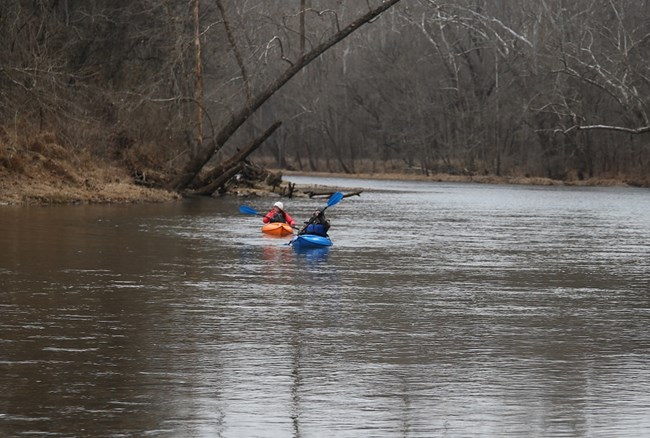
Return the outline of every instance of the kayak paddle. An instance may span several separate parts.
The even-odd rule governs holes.
[[[320,210],[321,214],[328,208],[335,205],[341,201],[345,195],[341,192],[334,192],[330,197],[328,201],[326,206]],[[317,216],[312,216],[305,224],[301,231],[306,229],[309,225],[313,223],[316,217]],[[292,239],[292,241],[288,243],[290,244],[294,241]]]
[[[265,216],[259,213],[254,209],[245,205],[241,205],[239,209],[240,213],[252,215],[254,215]]]
[[[331,196],[328,201],[327,206],[321,211],[324,211],[329,207],[333,206],[340,202],[343,198],[344,196],[342,192],[336,192],[331,195]]]

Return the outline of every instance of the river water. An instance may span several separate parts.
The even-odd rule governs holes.
[[[560,188],[289,177],[292,181],[363,189],[361,196],[347,198],[328,209],[334,246],[325,251],[297,252],[282,239],[262,236],[260,218],[237,212],[242,202],[264,213],[275,198],[194,199],[163,205],[0,208],[0,436],[111,437],[469,437],[634,437],[650,435],[650,191],[630,188]],[[323,199],[284,199],[288,211],[300,222],[327,201]]]

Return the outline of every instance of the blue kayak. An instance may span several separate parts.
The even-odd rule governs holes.
[[[292,245],[297,248],[319,248],[332,246],[332,242],[329,238],[317,235],[311,234],[303,234],[295,237],[291,242]]]

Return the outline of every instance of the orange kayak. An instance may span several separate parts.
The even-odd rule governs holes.
[[[262,232],[269,235],[278,236],[285,236],[293,234],[293,228],[289,224],[276,222],[277,223],[270,223],[262,225]]]

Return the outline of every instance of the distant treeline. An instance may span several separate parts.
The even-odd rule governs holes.
[[[646,0],[615,2],[608,0],[529,0],[515,1],[463,0],[320,1],[314,0],[168,0],[4,0],[0,20],[0,147],[7,149],[29,141],[30,135],[45,131],[55,133],[59,142],[71,149],[85,149],[123,161],[137,170],[146,168],[158,175],[160,183],[180,188],[197,183],[193,173],[207,164],[221,164],[245,148],[281,167],[342,172],[411,171],[547,177],[557,179],[615,178],[641,182],[650,176],[650,6]],[[223,175],[233,167],[218,168]]]

